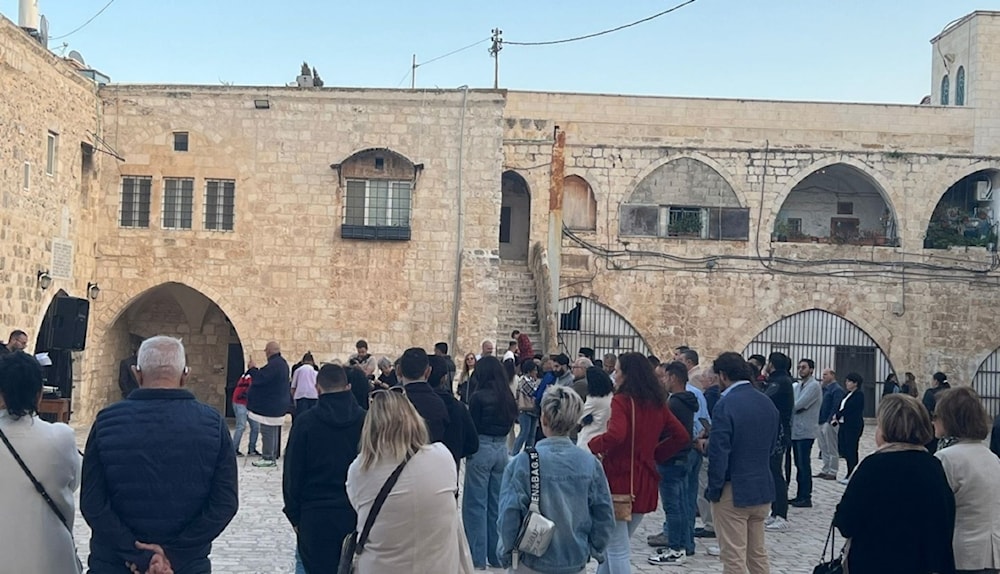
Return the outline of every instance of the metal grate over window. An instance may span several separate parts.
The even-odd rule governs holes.
[[[189,178],[164,178],[164,185],[162,228],[167,229],[192,229],[193,200],[193,190],[194,180]]]
[[[594,349],[596,358],[600,358],[607,353],[619,354],[633,351],[648,355],[650,350],[648,345],[640,333],[623,317],[612,309],[588,298],[575,296],[559,300],[559,321],[558,338],[561,351],[575,357],[580,347],[588,347]]]
[[[141,228],[149,228],[151,188],[152,177],[128,176],[122,178],[120,222],[120,227]]]
[[[204,226],[206,230],[232,231],[234,227],[235,195],[235,180],[206,180],[205,209],[205,219]]]
[[[399,181],[371,179],[369,180],[347,180],[346,185],[346,192],[344,218],[342,236],[346,238],[371,239],[410,239],[410,222],[412,207],[411,195],[412,183],[408,181]]]
[[[972,382],[972,388],[981,396],[984,406],[993,418],[1000,414],[1000,348],[986,358],[980,366]]]

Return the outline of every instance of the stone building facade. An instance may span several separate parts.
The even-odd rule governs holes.
[[[922,382],[938,369],[989,394],[993,382],[982,373],[1000,345],[993,310],[999,305],[995,226],[1000,209],[991,192],[1000,170],[1000,141],[994,135],[1000,101],[988,95],[1000,87],[1000,46],[992,41],[1000,14],[977,11],[935,38],[935,49],[964,67],[964,105],[942,104],[937,59],[930,105],[873,105],[464,90],[420,91],[316,88],[90,85],[7,22],[0,23],[0,80],[16,82],[15,97],[0,104],[0,131],[9,135],[0,154],[6,202],[31,210],[33,220],[3,216],[8,296],[2,307],[2,325],[39,326],[51,291],[37,289],[35,271],[47,266],[53,238],[74,243],[73,276],[54,284],[74,295],[99,282],[74,408],[84,419],[115,397],[114,374],[132,339],[162,332],[183,336],[188,346],[192,387],[202,400],[224,409],[227,385],[251,353],[260,361],[266,340],[281,340],[290,362],[309,349],[321,360],[346,357],[361,337],[378,356],[444,340],[460,355],[507,326],[512,300],[505,277],[513,265],[534,273],[543,347],[574,352],[582,340],[604,352],[639,349],[665,355],[680,343],[710,356],[725,350],[786,349],[802,331],[771,336],[792,318],[820,312],[842,323],[809,323],[806,330],[856,329],[865,341],[825,345],[845,355],[873,348],[882,362],[870,368],[878,381],[890,370],[914,372]],[[123,159],[100,153],[84,168],[82,156],[59,155],[58,184],[25,194],[18,183],[23,156],[39,163],[49,129],[58,132],[60,149],[97,139]],[[626,331],[581,327],[587,309],[598,309]]]

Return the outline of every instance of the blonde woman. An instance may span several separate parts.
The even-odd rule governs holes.
[[[371,394],[369,410],[362,429],[359,453],[347,472],[347,495],[358,516],[359,529],[365,524],[376,497],[387,479],[406,457],[410,457],[373,523],[368,540],[359,559],[358,574],[392,572],[467,572],[472,570],[471,559],[460,522],[456,501],[457,471],[451,454],[442,443],[429,444],[426,426],[404,393],[393,390],[376,390]]]

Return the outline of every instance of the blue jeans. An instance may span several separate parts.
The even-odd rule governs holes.
[[[297,545],[296,544],[295,557],[295,574],[307,574],[305,568],[301,559]]]
[[[500,567],[497,551],[499,538],[498,523],[498,507],[501,482],[508,460],[506,436],[479,435],[480,444],[478,452],[466,458],[465,482],[462,503],[462,516],[474,566],[480,568],[487,566]]]
[[[696,550],[695,546],[694,535],[696,514],[698,507],[697,502],[699,496],[703,496],[703,493],[699,492],[699,476],[703,462],[703,457],[697,450],[692,448],[688,455],[687,468],[686,516],[688,521],[687,528],[687,536],[684,543],[686,551],[694,552]],[[709,524],[710,520],[703,516],[703,521]]]
[[[686,549],[689,532],[688,507],[688,498],[687,461],[686,456],[683,461],[673,461],[669,463],[656,465],[661,477],[659,484],[659,491],[665,515],[665,520],[663,526],[663,534],[667,537],[669,548],[675,550]],[[693,546],[693,533],[691,533],[692,539]]]
[[[608,544],[606,552],[607,559],[597,567],[597,574],[630,574],[630,539],[642,520],[644,514],[633,514],[630,522],[616,520],[614,530]]]
[[[258,422],[248,419],[248,411],[246,406],[233,403],[233,408],[236,421],[233,439],[234,450],[239,451],[240,445],[245,428],[249,422],[250,430],[249,437],[248,452],[252,452],[257,451],[257,444],[260,427]]]
[[[520,411],[518,419],[520,430],[509,455],[513,456],[519,453],[522,447],[530,447],[534,446],[535,442],[536,425],[538,420],[534,413],[529,411]]]

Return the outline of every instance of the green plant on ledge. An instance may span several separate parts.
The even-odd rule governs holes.
[[[700,213],[692,212],[682,212],[668,224],[668,232],[670,236],[700,236],[702,228],[702,221]]]

